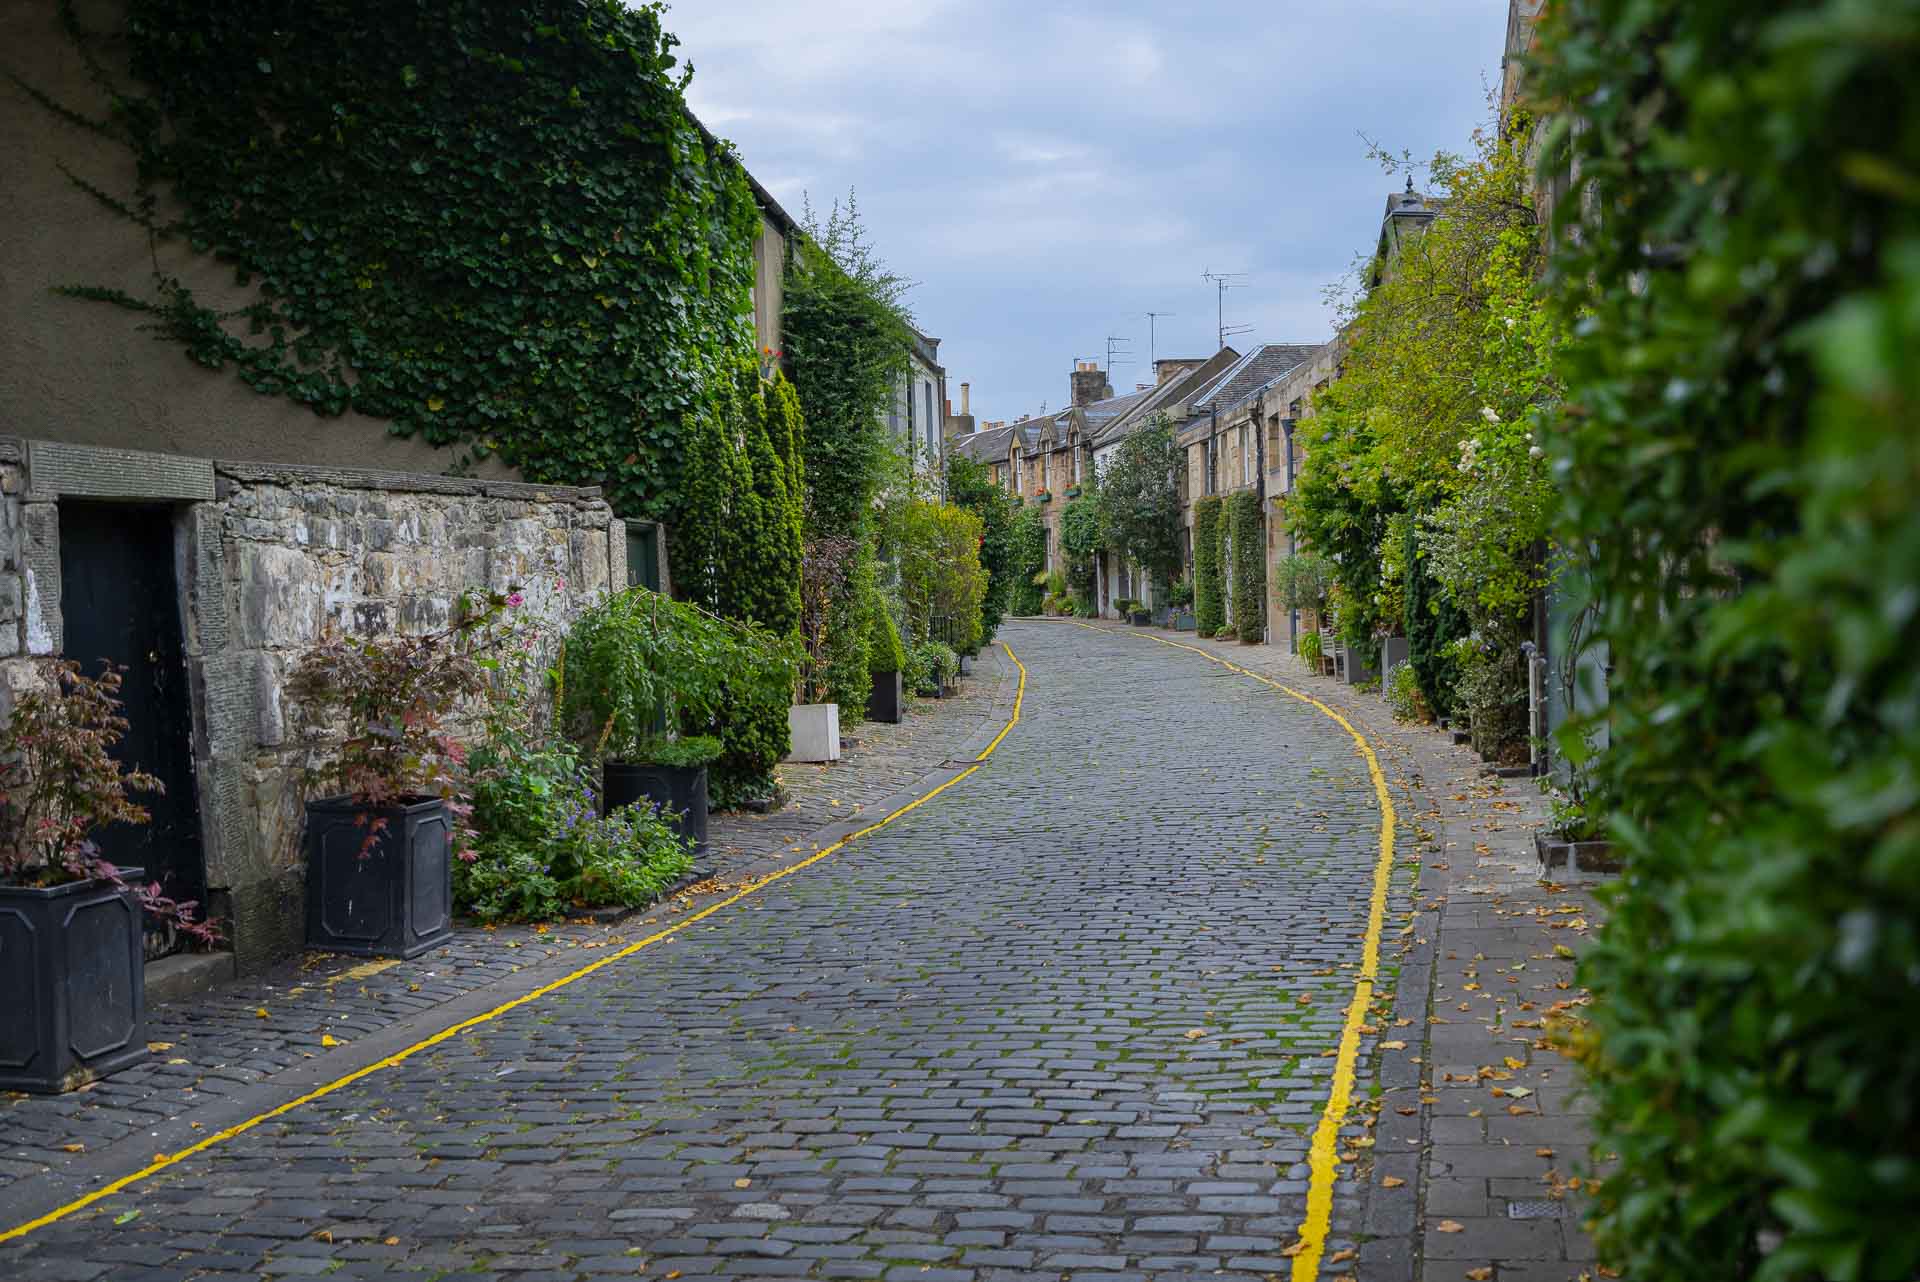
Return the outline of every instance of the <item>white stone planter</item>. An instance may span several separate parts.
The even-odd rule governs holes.
[[[840,760],[839,708],[836,703],[791,706],[789,710],[791,749],[785,761],[817,763]]]

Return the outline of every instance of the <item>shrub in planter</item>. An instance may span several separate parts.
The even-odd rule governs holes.
[[[340,792],[307,801],[307,943],[312,947],[358,955],[413,957],[444,941],[452,932],[451,863],[457,834],[472,809],[464,790],[465,747],[452,736],[449,721],[462,704],[485,694],[489,685],[483,655],[497,639],[492,626],[519,597],[492,593],[461,598],[447,627],[418,636],[331,637],[304,658],[288,684],[307,723],[310,750],[325,762],[309,776]]]
[[[567,638],[560,693],[562,730],[606,771],[609,806],[615,785],[637,790],[668,810],[690,841],[705,840],[705,799],[720,807],[773,791],[772,767],[787,751],[787,719],[799,657],[799,644],[637,586],[610,596],[576,620]]]
[[[0,998],[8,1014],[0,1024],[0,1089],[50,1093],[70,1090],[145,1058],[142,912],[206,945],[218,942],[217,930],[194,915],[197,905],[166,900],[157,884],[129,884],[129,873],[100,858],[91,836],[109,823],[146,823],[149,814],[127,792],[159,792],[161,784],[146,772],[126,771],[110,752],[127,728],[118,696],[122,673],[111,667],[89,679],[69,659],[40,660],[36,686],[19,694],[0,739]]]
[[[891,612],[883,600],[876,603],[868,636],[870,674],[872,683],[866,717],[874,722],[899,723],[903,714],[903,673],[907,666],[907,657]]]
[[[1395,666],[1387,683],[1386,694],[1394,718],[1398,721],[1426,722],[1432,719],[1421,692],[1417,674],[1411,662],[1401,662]]]
[[[928,697],[940,697],[949,689],[959,670],[959,657],[952,648],[939,641],[923,641],[912,647],[909,657],[909,674],[912,679],[914,693]]]

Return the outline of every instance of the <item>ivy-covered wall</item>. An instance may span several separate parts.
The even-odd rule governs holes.
[[[751,349],[756,206],[739,165],[708,146],[684,108],[684,76],[655,6],[628,10],[612,0],[303,5],[181,0],[9,5],[0,19],[0,60],[25,86],[0,78],[0,147],[10,179],[0,191],[0,218],[21,240],[0,266],[0,299],[12,321],[0,334],[0,415],[43,436],[237,457],[520,473],[540,481],[602,483],[624,514],[668,512],[678,481],[682,427],[723,361]],[[67,285],[102,302],[52,293]]]

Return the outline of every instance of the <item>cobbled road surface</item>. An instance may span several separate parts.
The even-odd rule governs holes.
[[[1314,709],[1192,654],[1126,635],[1029,622],[1002,634],[1031,671],[1022,719],[982,769],[879,832],[596,974],[171,1167],[115,1196],[0,1248],[0,1278],[143,1279],[259,1276],[597,1278],[806,1277],[920,1282],[1194,1276],[1216,1282],[1284,1275],[1306,1204],[1308,1137],[1322,1110],[1364,930],[1380,821],[1365,770],[1346,731]],[[1358,1205],[1348,1177],[1337,1187],[1329,1253],[1353,1245]]]

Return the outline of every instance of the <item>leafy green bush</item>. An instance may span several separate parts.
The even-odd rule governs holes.
[[[1225,621],[1220,544],[1220,529],[1223,507],[1219,496],[1207,495],[1193,501],[1194,598],[1198,633],[1207,636],[1217,635]]]
[[[1386,686],[1386,694],[1392,714],[1397,721],[1411,721],[1424,722],[1430,720],[1429,711],[1421,692],[1416,674],[1410,662],[1403,662],[1395,666]]]
[[[1299,655],[1310,670],[1316,673],[1320,671],[1323,654],[1323,645],[1321,633],[1317,631],[1307,631],[1298,639]]]
[[[1004,487],[994,482],[987,466],[956,452],[948,457],[947,490],[950,502],[980,518],[982,530],[978,557],[988,576],[980,611],[979,645],[990,644],[1015,595],[1016,569],[1019,551],[1016,545],[1015,510]]]
[[[868,651],[870,671],[875,677],[907,671],[906,651],[891,612],[882,600],[873,611],[868,644]]]
[[[1182,579],[1172,583],[1167,590],[1167,603],[1175,609],[1183,609],[1193,606],[1195,593],[1191,579]]]
[[[1596,640],[1610,664],[1600,753],[1562,741],[1608,788],[1612,834],[1628,866],[1581,970],[1594,995],[1590,1029],[1575,1035],[1597,1104],[1598,1152],[1618,1155],[1599,1190],[1596,1235],[1604,1260],[1633,1278],[1913,1279],[1920,1266],[1920,862],[1920,642],[1920,92],[1920,8],[1910,1],[1573,0],[1550,7],[1538,76],[1544,97],[1577,106],[1553,130],[1548,163],[1581,173],[1557,211],[1582,229],[1557,235],[1552,281],[1577,332],[1561,365],[1570,410],[1547,439],[1564,497],[1563,546],[1580,556],[1570,579],[1590,585]]]
[[[950,504],[915,497],[887,504],[882,520],[883,540],[895,559],[908,634],[921,640],[933,634],[937,620],[951,619],[960,649],[974,654],[979,647],[988,576],[980,561],[982,526],[978,515]]]
[[[937,696],[942,686],[950,684],[959,671],[959,656],[952,648],[939,641],[923,641],[910,648],[906,667],[903,671],[904,679],[913,693],[926,697]]]
[[[1234,628],[1242,640],[1251,643],[1262,640],[1266,628],[1265,539],[1259,496],[1251,490],[1240,490],[1231,495],[1229,514],[1232,528],[1233,590]]]
[[[1040,510],[1031,504],[1019,508],[1015,513],[1012,534],[1014,548],[1011,610],[1016,615],[1034,616],[1043,612],[1045,591],[1043,585],[1046,550],[1046,530]]]
[[[486,921],[548,919],[582,907],[644,905],[687,872],[691,857],[672,829],[651,810],[625,810],[601,819],[591,767],[577,745],[558,733],[547,715],[546,684],[549,676],[538,657],[538,626],[512,618],[490,628],[488,657],[480,661],[488,682],[478,711],[480,731],[465,756],[463,784],[469,807],[452,876],[456,908]],[[672,765],[685,758],[709,758],[719,747],[712,740],[684,739],[657,745],[657,759]]]
[[[1409,645],[1409,664],[1424,701],[1437,717],[1451,717],[1456,702],[1460,673],[1451,645],[1469,631],[1466,616],[1429,570],[1427,558],[1420,547],[1416,524],[1408,522],[1404,531],[1406,568],[1403,622]]]
[[[591,759],[649,760],[646,754],[662,747],[662,732],[718,737],[722,747],[708,786],[716,808],[723,808],[773,791],[772,768],[790,748],[788,713],[801,655],[797,639],[722,618],[639,586],[610,596],[576,620],[567,638],[560,701],[562,727]]]
[[[646,905],[687,874],[692,862],[688,849],[665,820],[649,806],[626,807],[605,818],[599,814],[595,790],[572,745],[559,740],[494,763],[478,776],[473,793],[472,838],[452,865],[455,908],[484,922],[547,920],[584,907]]]
[[[1065,563],[1066,581],[1071,597],[1091,600],[1097,583],[1096,558],[1102,546],[1101,501],[1098,489],[1090,486],[1081,496],[1068,501],[1062,509],[1059,540]]]

